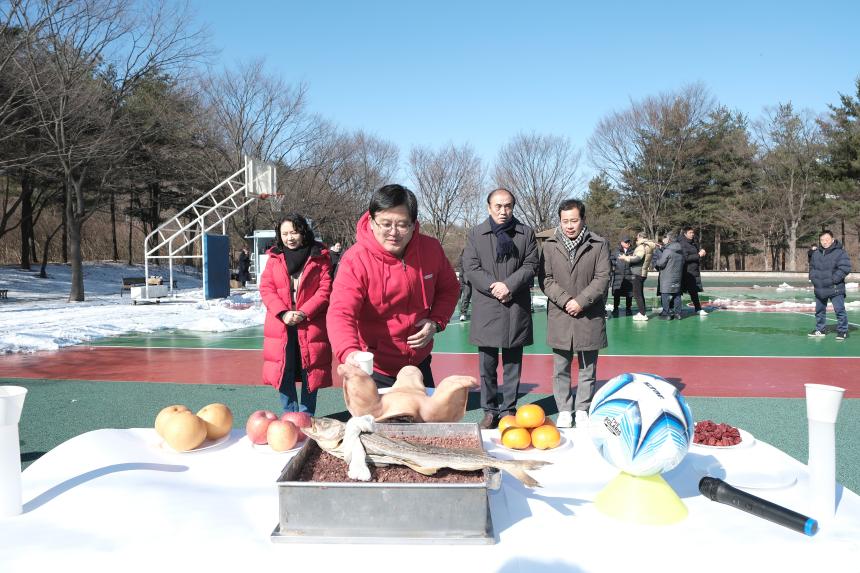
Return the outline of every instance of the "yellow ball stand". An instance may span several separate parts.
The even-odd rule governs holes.
[[[643,477],[638,477],[622,472],[598,493],[595,499],[596,507],[603,513],[620,520],[651,525],[666,525],[680,522],[687,517],[688,511],[684,503],[660,474]]]

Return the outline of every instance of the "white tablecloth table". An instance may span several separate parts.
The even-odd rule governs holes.
[[[162,449],[153,429],[105,429],[79,435],[50,451],[23,472],[24,514],[0,520],[0,571],[5,573],[53,571],[124,572],[180,571],[192,566],[195,572],[264,571],[324,571],[545,572],[752,571],[809,572],[860,571],[860,497],[841,486],[837,516],[811,538],[698,495],[697,485],[706,468],[723,467],[729,482],[733,472],[755,468],[765,471],[797,474],[797,483],[788,487],[747,491],[809,515],[806,466],[760,440],[752,448],[706,451],[694,447],[680,466],[665,476],[689,509],[688,519],[670,526],[646,526],[616,520],[600,513],[592,503],[596,494],[617,472],[600,457],[585,434],[577,430],[565,430],[569,446],[556,451],[529,453],[529,457],[553,460],[554,464],[533,473],[543,487],[531,491],[506,474],[501,488],[489,498],[498,543],[492,545],[314,544],[274,543],[269,539],[278,519],[278,498],[275,481],[291,454],[276,454],[252,448],[237,430],[223,444],[198,452],[179,454]],[[483,436],[489,449],[494,431]]]

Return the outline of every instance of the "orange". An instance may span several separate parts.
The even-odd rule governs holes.
[[[503,445],[508,448],[515,449],[527,449],[531,444],[531,437],[529,432],[527,429],[515,427],[509,427],[501,434],[501,440]]]
[[[523,428],[535,428],[544,424],[545,418],[545,413],[543,409],[536,404],[529,404],[519,408],[516,413],[516,419],[517,425]]]
[[[499,420],[498,425],[498,429],[500,436],[503,431],[509,427],[518,427],[516,421],[516,417],[513,415],[506,415]]]
[[[545,424],[532,430],[531,435],[532,442],[535,448],[543,450],[555,448],[560,444],[561,436],[557,428],[553,425]]]

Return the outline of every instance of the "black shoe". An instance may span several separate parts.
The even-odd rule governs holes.
[[[848,332],[838,332],[836,336],[836,341],[844,341],[847,337],[848,339]]]
[[[633,314],[632,309],[633,308],[626,308],[625,312],[627,316],[631,316]]]
[[[482,420],[480,421],[479,426],[480,429],[496,429],[498,426],[498,418],[494,414],[490,412],[486,412]]]
[[[819,330],[816,329],[811,331],[808,334],[809,337],[824,337],[826,332]]]
[[[619,315],[619,311],[617,310],[613,310],[611,313],[612,317],[618,317]]]

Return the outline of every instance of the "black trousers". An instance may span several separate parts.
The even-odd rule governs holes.
[[[640,275],[638,276],[634,276],[633,283],[633,294],[636,300],[638,313],[646,314],[646,305],[644,297],[644,283],[647,278]]]
[[[697,284],[694,276],[689,274],[684,275],[682,289],[688,293],[695,308],[696,312],[700,311],[702,308],[699,298]]]

